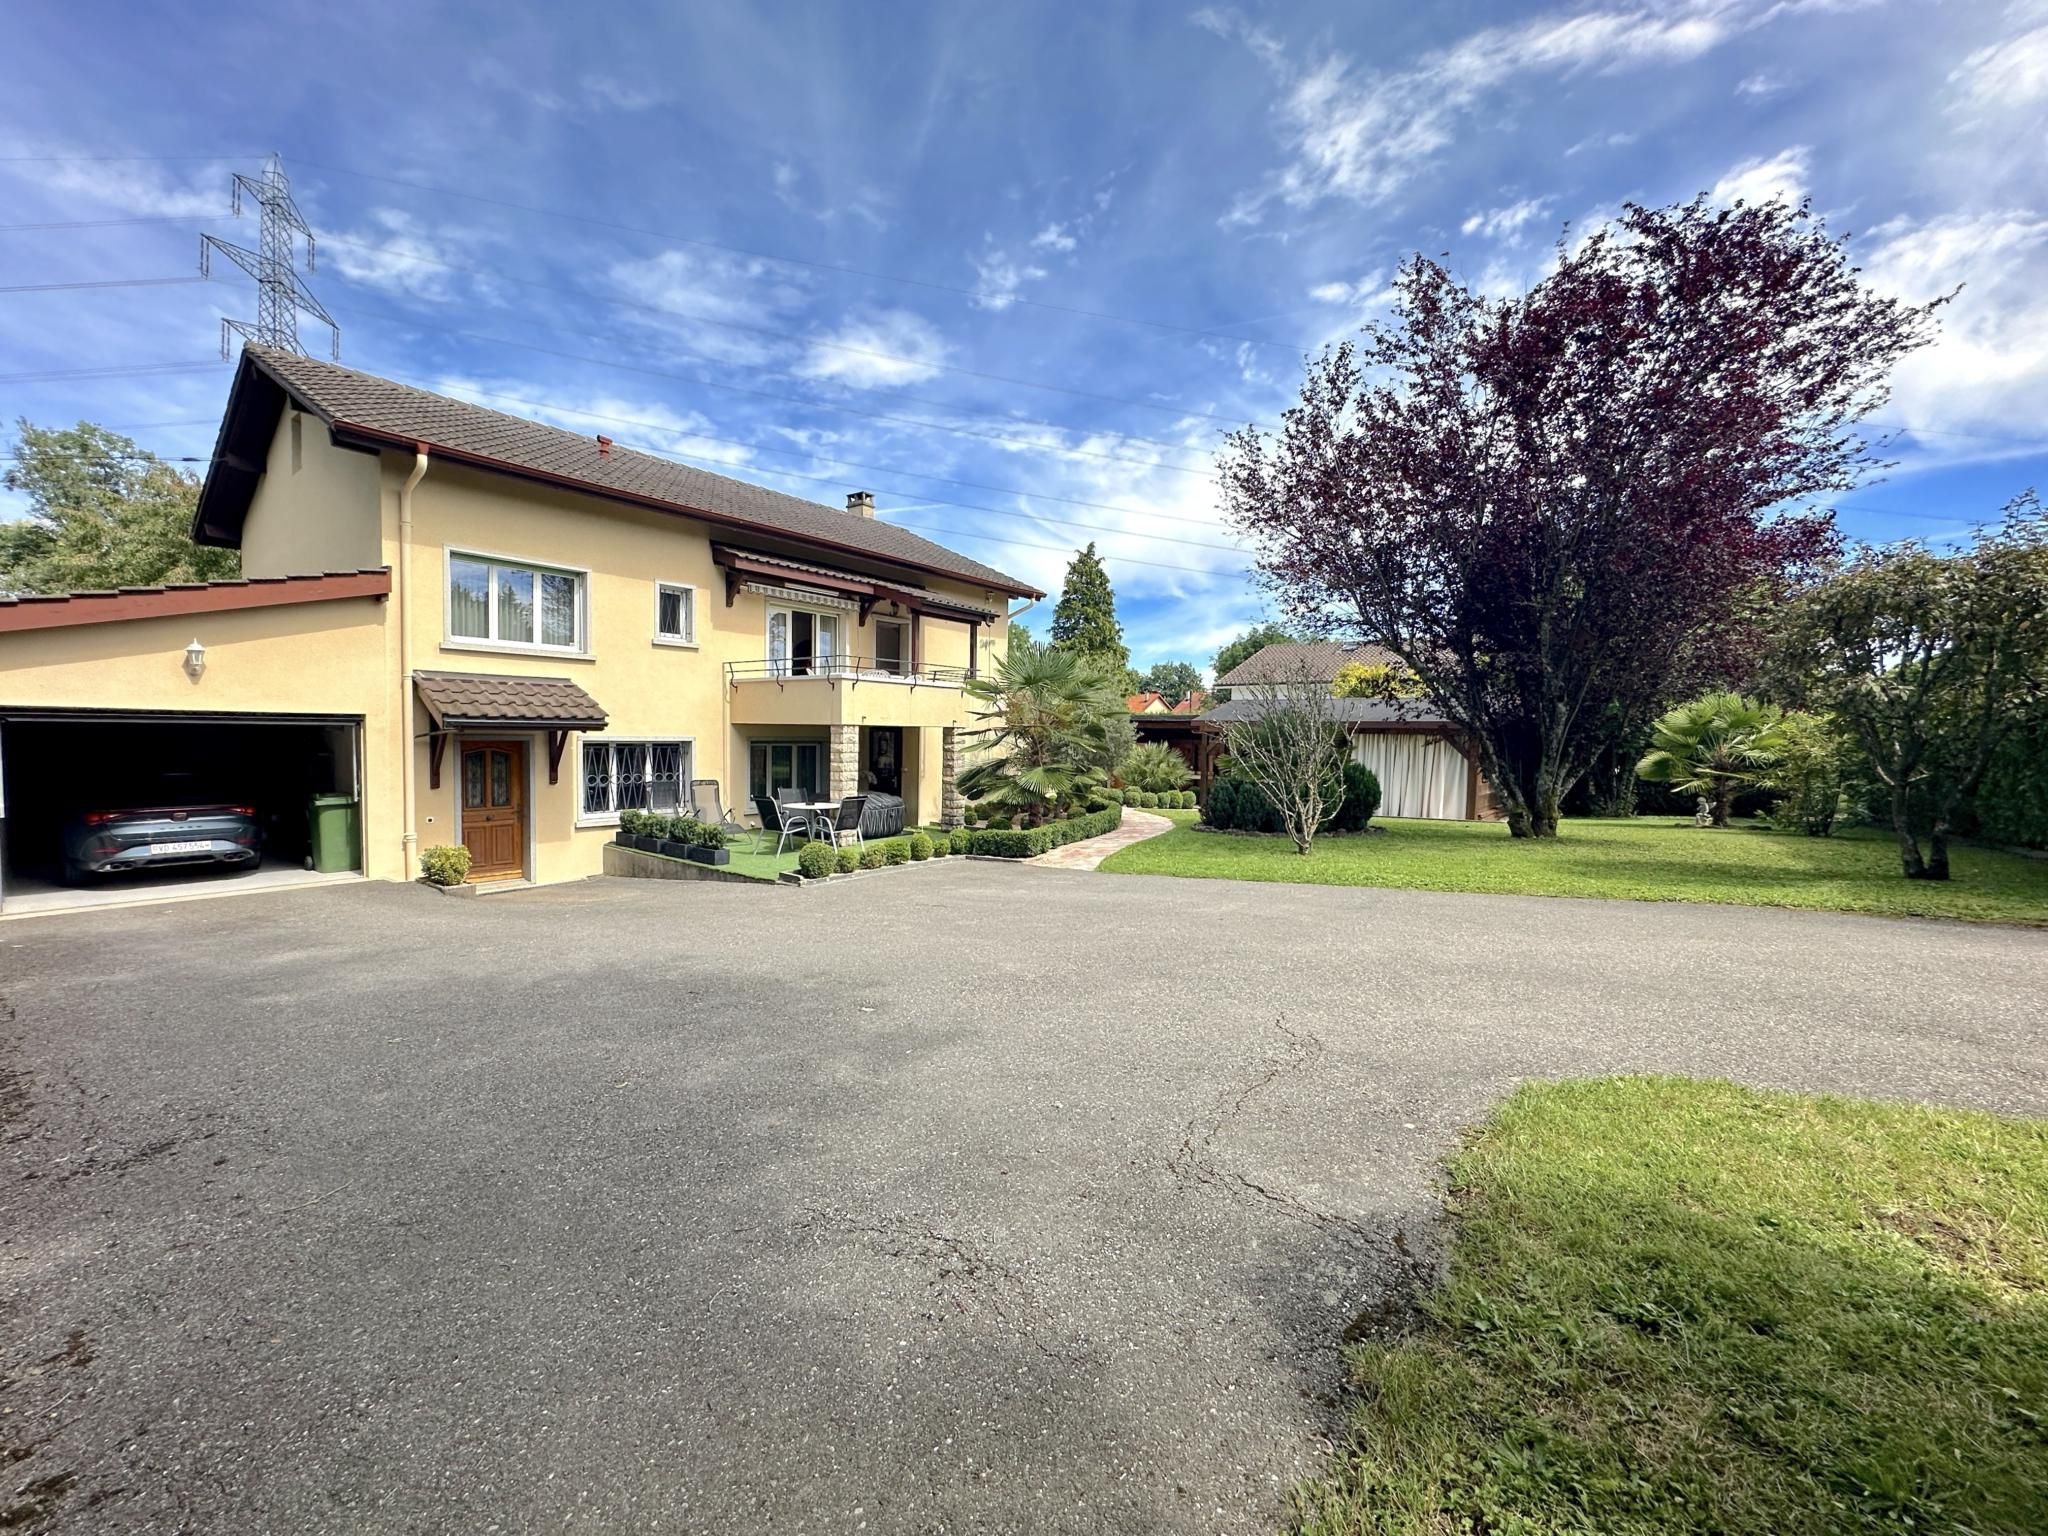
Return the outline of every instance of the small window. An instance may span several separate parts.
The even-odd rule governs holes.
[[[694,587],[671,583],[656,583],[657,608],[656,639],[667,643],[690,645],[695,643],[694,628]]]
[[[579,650],[583,638],[584,577],[578,573],[498,562],[471,555],[450,554],[448,565],[448,634],[453,639],[557,650]]]
[[[907,625],[899,622],[878,620],[873,624],[876,670],[887,674],[902,675],[908,671]]]

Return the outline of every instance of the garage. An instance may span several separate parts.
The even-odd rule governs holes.
[[[304,883],[307,873],[330,876],[360,871],[361,720],[341,717],[97,711],[15,710],[0,712],[0,897],[8,913],[167,895],[193,885]],[[95,872],[85,866],[96,856],[134,867]],[[144,809],[162,813],[145,821],[120,814]]]

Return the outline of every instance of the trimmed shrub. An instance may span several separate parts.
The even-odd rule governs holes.
[[[953,831],[949,838],[952,854],[966,856],[976,851],[976,844],[980,833],[964,826]]]
[[[1116,787],[1106,787],[1098,792],[1098,796],[1107,804],[1121,805],[1126,803],[1126,789]]]
[[[821,880],[827,878],[837,867],[836,851],[827,842],[813,841],[804,844],[798,852],[797,861],[798,872],[807,880]]]
[[[881,845],[885,864],[891,866],[905,865],[912,857],[910,840],[901,838],[892,838]]]
[[[651,835],[648,830],[649,814],[640,810],[628,809],[619,813],[619,829],[622,834],[629,836]]]
[[[421,876],[429,883],[437,886],[450,887],[464,883],[469,872],[472,855],[464,845],[427,847],[420,855]]]
[[[952,850],[952,839],[950,834],[944,833],[932,833],[930,838],[932,857],[941,858],[949,856]]]
[[[996,815],[988,818],[984,824],[988,829],[997,830],[1009,830],[1012,826],[1012,818],[1006,815]]]
[[[843,874],[853,873],[859,867],[861,850],[852,844],[837,849],[835,859],[836,872]]]
[[[1260,789],[1248,780],[1232,777],[1219,777],[1212,786],[1204,814],[1206,822],[1216,829],[1276,833],[1283,831],[1282,819]]]
[[[684,840],[693,845],[708,848],[721,848],[727,846],[732,829],[723,825],[686,818],[691,834]]]
[[[934,843],[930,836],[920,830],[909,835],[907,851],[909,859],[914,862],[923,862],[929,860],[934,854]]]
[[[867,844],[859,850],[858,867],[864,870],[871,870],[883,868],[886,861],[883,845],[878,842]]]
[[[1122,807],[1112,806],[1103,810],[1029,829],[1004,829],[984,830],[973,835],[971,851],[976,855],[1005,858],[1031,858],[1071,842],[1102,835],[1120,825]]]
[[[1380,807],[1381,787],[1375,775],[1361,763],[1347,762],[1343,771],[1343,799],[1331,825],[1332,830],[1343,832],[1362,832]]]

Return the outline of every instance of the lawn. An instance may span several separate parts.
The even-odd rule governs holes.
[[[1107,872],[1510,894],[1730,903],[2048,925],[2048,861],[1964,846],[1953,850],[1954,879],[1944,884],[1903,880],[1894,843],[1865,828],[1817,839],[1745,825],[1718,831],[1664,818],[1567,821],[1556,841],[1514,840],[1498,822],[1378,821],[1383,833],[1319,839],[1305,858],[1285,838],[1216,833],[1178,823],[1175,830],[1115,853],[1100,867]]]
[[[1296,1493],[1300,1530],[1313,1536],[1443,1536],[1455,1532],[1640,1536],[1704,1533],[1948,1532],[2011,1536],[2048,1530],[2048,1122],[1750,1091],[1726,1083],[1636,1078],[1524,1087],[1453,1161],[1449,1269],[1406,1334],[1369,1336],[1350,1347],[1351,1423],[1333,1475]]]

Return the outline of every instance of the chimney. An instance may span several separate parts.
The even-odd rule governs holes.
[[[609,457],[613,442],[612,438],[598,433],[596,440],[599,457]]]
[[[875,505],[874,496],[871,491],[858,491],[849,494],[847,498],[847,510],[851,513],[870,519],[875,518]]]

